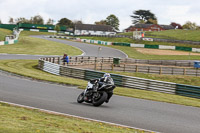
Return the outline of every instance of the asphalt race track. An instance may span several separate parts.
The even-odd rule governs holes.
[[[76,47],[80,49],[84,52],[84,56],[91,56],[108,57],[117,57],[126,58],[127,56],[126,54],[121,51],[119,51],[119,50],[107,47],[95,45],[84,43],[75,42],[64,40],[52,38],[48,38],[44,36],[32,36],[35,37],[40,38],[52,41],[54,41],[62,43]],[[99,47],[101,47],[101,50],[98,52]]]
[[[78,89],[75,87],[70,86],[66,86],[50,83],[35,81],[28,79],[19,77],[6,73],[0,71],[0,101],[4,101],[28,106],[40,108],[63,113],[105,121],[120,124],[139,128],[161,132],[168,133],[196,133],[200,132],[200,108],[179,105],[166,103],[126,97],[114,95],[108,104],[106,103],[99,107],[93,107],[92,105],[83,103],[84,104],[78,104],[76,101],[77,97],[83,90]],[[4,59],[10,58],[14,55],[0,55],[0,59]],[[87,48],[83,50],[88,57],[91,53],[88,54],[87,51],[92,51],[85,45],[83,46]],[[82,43],[71,42],[72,45],[81,45],[79,48],[83,47]],[[120,52],[118,56],[123,58],[127,56]],[[38,56],[26,56],[31,59]],[[67,45],[70,41],[61,40],[65,42]],[[26,55],[19,55],[24,59]],[[56,39],[51,39],[54,41],[61,41]],[[102,52],[101,54],[106,54]]]

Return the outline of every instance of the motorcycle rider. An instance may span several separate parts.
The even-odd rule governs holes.
[[[103,84],[113,84],[114,86],[114,82],[113,79],[112,79],[110,74],[108,73],[106,73],[103,75],[104,76],[98,79],[89,80],[92,82],[97,81],[98,83],[98,88],[102,87]],[[107,100],[104,102],[108,103],[110,98],[111,98],[113,94],[113,90],[111,91],[110,91],[106,94],[108,94]],[[98,91],[95,89],[97,89],[96,86],[94,89],[93,87],[94,91]]]

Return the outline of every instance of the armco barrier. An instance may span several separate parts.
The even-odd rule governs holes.
[[[198,86],[192,86],[179,84],[154,80],[147,79],[134,77],[118,75],[116,74],[111,74],[111,75],[113,78],[116,85],[119,86],[137,89],[152,91],[160,92],[164,93],[180,95],[190,97],[196,98],[200,98],[200,87]],[[45,61],[45,58],[41,58],[43,59],[39,59],[38,66],[38,68],[42,70],[53,74],[71,77],[78,78],[86,80],[97,78],[101,77],[103,74],[103,72],[96,71],[92,70],[83,69],[70,67],[57,64],[47,61]]]
[[[196,98],[200,98],[200,87],[198,86],[193,86],[185,85],[177,84],[176,87],[176,92],[174,92],[178,95],[186,96]]]
[[[175,50],[188,51],[192,51],[192,48],[188,47],[184,47],[176,46]]]
[[[81,39],[81,42],[90,43],[100,44],[105,45],[112,45],[127,46],[129,47],[144,48],[159,49],[172,50],[186,51],[193,52],[200,52],[200,48],[194,48],[186,47],[174,46],[156,45],[140,44],[123,43],[121,42],[109,42],[96,40],[84,39],[69,37],[65,38],[66,39],[75,39],[76,41],[80,41]],[[48,36],[46,37],[55,38],[61,38],[58,36]]]
[[[18,38],[21,31],[16,31],[15,29],[14,33],[15,31],[15,36],[14,34],[15,38],[13,39],[8,40],[10,41],[0,41],[0,45],[3,45],[14,44],[18,43]]]
[[[144,48],[159,49],[159,45],[151,45],[145,44]]]

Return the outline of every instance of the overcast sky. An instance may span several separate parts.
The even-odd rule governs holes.
[[[0,20],[4,23],[8,23],[10,17],[15,19],[20,17],[24,17],[28,19],[36,15],[40,15],[47,21],[48,17],[57,21],[65,17],[71,20],[82,20],[83,23],[88,24],[94,24],[95,21],[99,21],[105,18],[111,14],[117,16],[120,22],[120,27],[119,27],[121,31],[126,28],[130,26],[132,23],[130,15],[132,15],[133,11],[141,9],[145,10],[149,10],[156,15],[159,24],[164,24],[168,25],[172,22],[176,22],[182,24],[183,24],[187,21],[191,21],[197,23],[197,25],[200,25],[200,0],[164,0],[166,1],[160,0],[0,0]]]

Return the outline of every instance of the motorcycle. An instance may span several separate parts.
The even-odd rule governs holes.
[[[114,90],[115,86],[113,81],[112,79],[110,83],[106,83],[98,82],[98,79],[95,80],[91,80],[89,81],[86,89],[78,96],[77,101],[79,103],[85,102],[88,103],[92,103],[94,107],[95,106],[99,106],[103,104],[104,102],[108,101],[110,97],[108,97],[109,92],[112,92]]]

